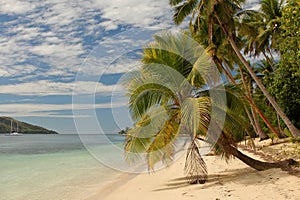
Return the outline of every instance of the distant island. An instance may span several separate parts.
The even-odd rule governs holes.
[[[118,134],[121,135],[126,135],[130,129],[131,128],[127,127],[126,128],[119,131]]]
[[[10,117],[0,117],[0,134],[4,134],[12,132],[11,131],[11,121],[13,124],[13,130],[16,131],[16,124],[18,124],[18,132],[24,134],[58,134],[58,133],[52,130],[49,130],[45,128],[39,126],[33,125],[23,122],[22,122]]]

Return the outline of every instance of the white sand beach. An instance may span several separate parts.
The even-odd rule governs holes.
[[[142,174],[135,176],[125,174],[114,183],[112,183],[105,188],[100,190],[97,194],[86,199],[93,200],[151,200],[156,199],[175,200],[190,199],[219,200],[228,199],[232,200],[273,199],[283,199],[300,200],[300,178],[280,169],[273,169],[265,171],[257,171],[249,167],[237,159],[232,159],[228,164],[219,157],[213,156],[207,156],[203,158],[207,164],[209,176],[208,180],[204,185],[199,184],[191,185],[187,184],[183,171],[184,165],[184,157],[180,158],[176,163],[167,168],[151,174]],[[250,155],[259,159],[259,156]]]

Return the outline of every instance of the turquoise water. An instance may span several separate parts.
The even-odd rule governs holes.
[[[48,200],[69,199],[84,199],[98,190],[121,174],[120,171],[109,168],[93,157],[85,148],[82,144],[80,138],[76,135],[25,135],[16,137],[0,135],[0,200],[36,200],[44,199]],[[114,151],[115,146],[121,148],[124,137],[117,135],[103,136],[105,135],[89,136],[85,137],[85,142],[90,148],[94,148],[102,152],[106,159],[119,152]]]

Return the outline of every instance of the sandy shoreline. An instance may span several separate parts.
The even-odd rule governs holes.
[[[289,174],[285,171],[278,169],[273,169],[261,172],[254,170],[235,158],[227,163],[219,157],[213,156],[207,156],[203,158],[207,162],[209,176],[208,181],[202,185],[198,184],[192,185],[187,184],[185,178],[183,171],[184,165],[184,156],[169,167],[151,174],[141,174],[137,175],[131,174],[123,174],[114,182],[101,189],[94,195],[88,198],[88,200],[137,200],[170,199],[174,200],[189,199],[210,199],[214,200],[221,199],[246,199],[285,199],[300,200],[300,178]]]

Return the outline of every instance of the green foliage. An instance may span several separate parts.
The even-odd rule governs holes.
[[[260,109],[271,124],[273,127],[277,127],[278,126],[277,115],[276,117],[276,112],[272,106],[259,88],[255,87],[253,91],[253,99],[257,107]],[[270,131],[268,127],[260,117],[259,119],[260,125],[264,132],[269,133]],[[270,74],[263,76],[263,81],[265,85],[270,81]]]
[[[239,142],[245,139],[247,135],[251,137],[255,135],[252,130],[245,109],[249,107],[248,103],[242,96],[240,91],[235,87],[231,85],[226,86],[227,107],[226,118],[223,130],[227,137],[231,139],[234,143]]]
[[[300,117],[299,113],[300,107],[300,52],[300,36],[299,32],[300,22],[300,7],[298,2],[294,1],[289,1],[287,5],[284,8],[282,12],[280,31],[279,41],[277,47],[281,54],[280,60],[276,66],[276,70],[274,74],[270,77],[268,79],[267,85],[270,92],[275,98],[286,114],[296,127],[300,128]]]
[[[296,138],[293,137],[293,136],[288,129],[285,128],[284,130],[285,134],[289,137],[291,142],[296,143],[300,143],[300,136]]]
[[[232,86],[226,87],[227,91],[227,100],[224,91],[224,87],[218,86],[214,87],[213,94],[209,94],[205,80],[210,83],[215,80],[218,84],[219,77],[213,77],[207,78],[209,71],[212,71],[209,57],[201,47],[193,40],[181,33],[167,32],[155,37],[155,41],[145,48],[142,60],[143,63],[139,71],[130,76],[126,83],[130,100],[129,107],[134,123],[134,127],[130,129],[127,135],[124,147],[127,161],[134,161],[143,157],[147,160],[149,169],[154,169],[154,165],[161,160],[167,164],[172,160],[174,152],[174,142],[179,134],[191,135],[192,142],[199,137],[206,138],[212,115],[212,107],[214,107],[214,120],[222,119],[225,115],[225,122],[223,131],[228,139],[228,143],[233,144],[245,138],[246,132],[250,135],[249,122],[246,117],[245,108],[246,104],[240,99],[239,92]],[[193,160],[185,165],[191,179],[194,173],[197,178],[201,174],[205,180],[205,165],[200,155],[196,144],[194,142],[189,149],[187,160]],[[202,164],[203,170],[196,170],[199,163]],[[228,101],[227,108],[224,101]],[[225,152],[226,158],[230,157]],[[215,96],[212,99],[210,95]]]
[[[280,37],[280,44],[278,44],[278,47],[281,53],[294,52],[296,53],[299,52],[300,44],[299,37],[300,37],[299,33],[300,21],[299,22],[300,16],[300,8],[299,1],[294,0],[290,0],[287,5],[283,8],[282,15],[280,19],[281,25],[280,30],[281,28]]]
[[[300,97],[299,93],[300,89],[300,83],[299,76],[300,72],[299,61],[299,44],[299,28],[300,24],[299,13],[299,2],[293,1],[288,1],[288,4],[284,5],[283,1],[273,0],[264,0],[260,2],[261,6],[259,13],[249,12],[243,16],[239,31],[245,40],[245,47],[244,49],[246,53],[253,53],[257,57],[260,53],[264,54],[265,59],[259,60],[256,69],[258,73],[263,74],[263,83],[271,94],[276,100],[287,116],[293,123],[296,127],[300,127],[299,107]],[[254,90],[254,99],[256,104],[271,123],[279,131],[284,124],[282,120],[278,118],[276,111],[275,111],[261,91],[257,87]],[[271,53],[275,50],[280,53],[280,58],[276,65],[276,63]],[[270,131],[260,118],[261,125],[266,133]]]
[[[300,136],[296,138],[291,138],[291,142],[296,143],[300,143]]]
[[[26,133],[33,134],[57,134],[57,132],[43,128],[39,126],[32,125],[24,122],[18,121],[17,120],[9,117],[0,117],[0,133],[10,133],[11,129],[11,119],[13,123],[13,128],[15,132],[16,130],[16,123],[18,122],[18,132],[26,134]]]
[[[199,134],[205,135],[208,128],[208,126],[210,119],[210,109],[211,103],[209,98],[207,97],[200,97],[198,98],[188,98],[182,103],[181,112],[181,120],[183,123],[185,127],[192,136],[193,138],[197,136]]]
[[[184,2],[178,5],[179,1],[171,1],[170,0],[171,4],[176,5],[177,3],[177,6],[175,8],[175,13],[173,17],[174,21],[177,25],[181,24],[185,18],[191,14],[193,11],[194,13],[194,8],[197,6],[198,0],[187,0],[189,1],[184,1]]]
[[[128,132],[125,144],[126,157],[129,161],[146,156],[149,169],[153,169],[156,162],[163,161],[167,164],[171,161],[174,153],[174,141],[179,133],[185,132],[188,134],[192,133],[193,137],[198,133],[199,127],[207,126],[209,119],[209,114],[210,100],[206,97],[191,98],[194,90],[204,84],[199,72],[203,72],[202,76],[207,72],[206,67],[210,67],[209,59],[202,48],[187,39],[188,37],[181,34],[174,34],[166,33],[160,36],[155,36],[155,42],[151,43],[148,47],[144,49],[143,64],[138,72],[126,83],[130,99],[129,103],[129,107],[135,126]]]

